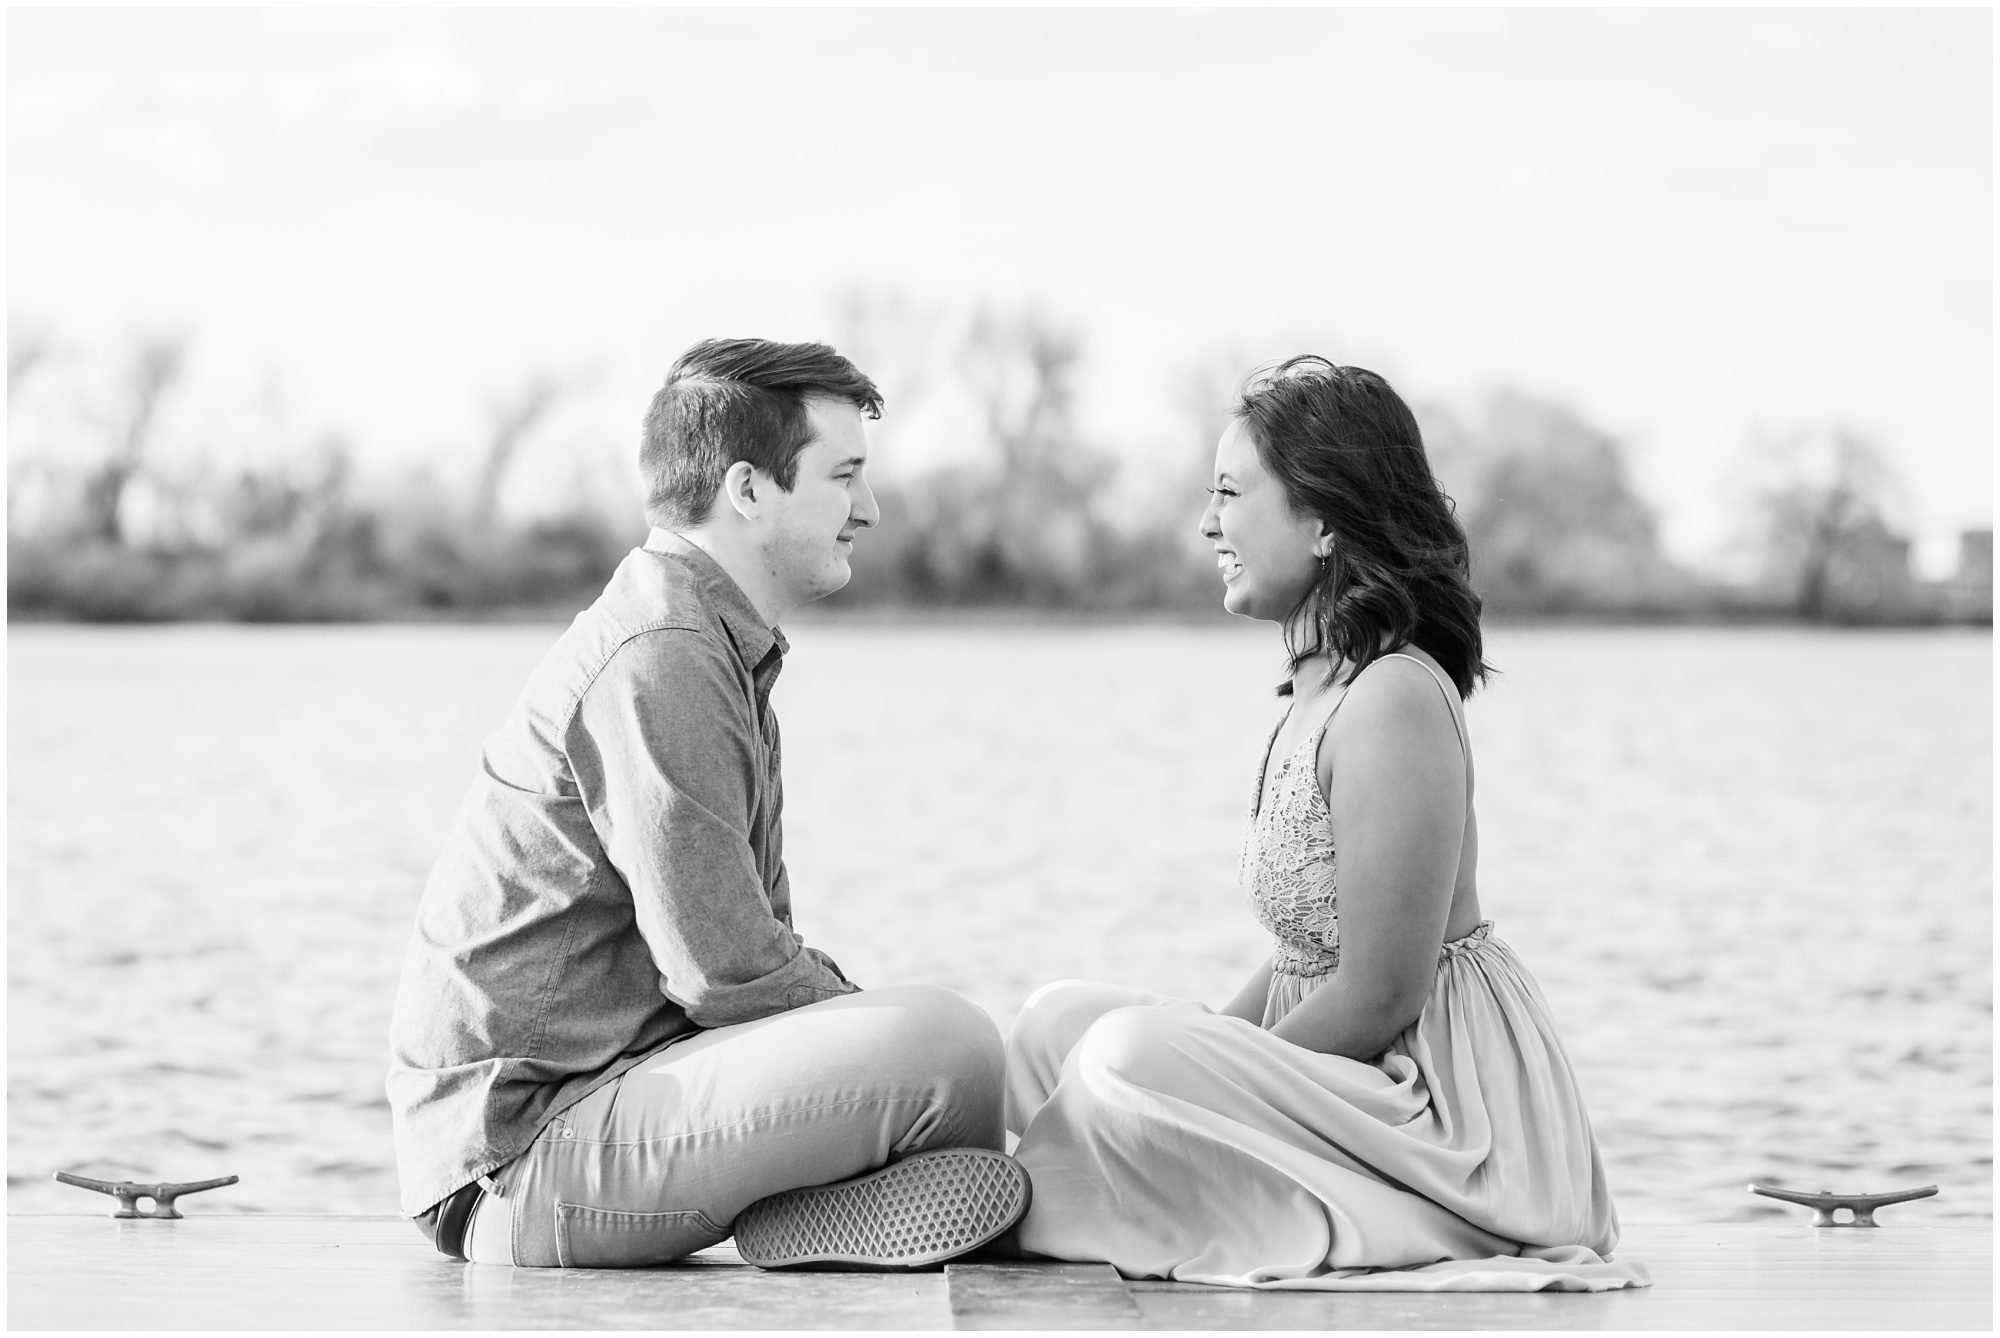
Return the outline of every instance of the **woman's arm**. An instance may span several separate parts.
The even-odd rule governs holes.
[[[1256,970],[1235,997],[1219,1011],[1224,1015],[1240,1018],[1258,1026],[1262,1025],[1273,967],[1273,959],[1268,959]]]
[[[1381,663],[1355,684],[1322,745],[1321,780],[1328,803],[1337,855],[1340,961],[1336,974],[1272,1028],[1275,1035],[1315,1051],[1371,1061],[1420,1015],[1433,986],[1457,873],[1467,811],[1465,759],[1451,712],[1427,671],[1420,665],[1396,659]]]

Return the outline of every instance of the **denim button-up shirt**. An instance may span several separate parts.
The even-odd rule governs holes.
[[[854,991],[830,958],[804,945],[791,927],[790,892],[782,856],[779,728],[767,700],[787,645],[706,553],[677,536],[656,530],[646,548],[628,554],[597,601],[579,616],[537,667],[505,722],[485,743],[478,771],[423,894],[393,1013],[388,1081],[403,1212],[412,1216],[521,1153],[550,1118],[668,1043],[704,1028],[742,1022]]]

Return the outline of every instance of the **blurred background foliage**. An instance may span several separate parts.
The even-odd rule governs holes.
[[[397,471],[363,471],[351,441],[301,430],[268,405],[247,452],[211,441],[185,402],[198,363],[189,339],[154,336],[115,350],[73,348],[52,328],[14,320],[9,345],[8,599],[10,619],[313,621],[564,615],[587,603],[643,531],[632,442],[594,442],[570,466],[578,487],[515,506],[509,486],[525,457],[564,446],[548,430],[581,385],[575,377],[532,376],[487,403],[470,470],[425,460]],[[855,583],[827,602],[829,609],[976,609],[1220,617],[1213,551],[1195,531],[1215,440],[1252,358],[1227,350],[1180,371],[1171,384],[1185,430],[1167,441],[1087,441],[1073,412],[1088,350],[1081,329],[1038,308],[920,306],[894,294],[851,293],[838,301],[831,341],[879,382],[890,408],[875,434],[879,449],[874,474],[885,522],[864,540]],[[1699,570],[1662,551],[1657,516],[1628,473],[1626,444],[1561,401],[1512,387],[1457,402],[1415,401],[1435,470],[1471,535],[1475,583],[1493,615],[1606,619],[1794,619],[1841,622],[1991,621],[1991,530],[1965,533],[1956,574],[1940,582],[1914,576],[1900,484],[1880,444],[1838,427],[1748,442],[1739,493],[1716,501],[1739,515],[1736,548]]]

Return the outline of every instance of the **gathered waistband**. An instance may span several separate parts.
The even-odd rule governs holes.
[[[1455,956],[1481,948],[1490,940],[1494,926],[1492,920],[1480,920],[1474,928],[1456,940],[1443,944],[1440,955],[1440,963]]]
[[[1339,960],[1338,946],[1330,950],[1313,945],[1301,945],[1280,939],[1276,943],[1273,966],[1274,973],[1309,980],[1329,975],[1337,969]],[[1482,920],[1463,936],[1442,945],[1439,958],[1439,965],[1455,957],[1484,947],[1491,939],[1494,923],[1490,920]]]

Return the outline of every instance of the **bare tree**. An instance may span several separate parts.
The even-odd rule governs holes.
[[[973,318],[961,353],[961,370],[974,398],[989,439],[999,450],[1004,468],[1061,467],[1059,458],[1074,439],[1071,417],[1081,345],[1078,335],[1033,312],[1002,314],[983,309]]]
[[[1247,353],[1237,348],[1218,348],[1185,364],[1168,385],[1168,394],[1187,435],[1173,443],[1173,454],[1162,472],[1179,507],[1196,504],[1193,488],[1206,487],[1212,478],[1215,449],[1254,365]]]
[[[1855,597],[1872,606],[1897,595],[1908,582],[1907,543],[1891,526],[1889,516],[1901,503],[1902,487],[1877,443],[1841,427],[1825,434],[1794,434],[1765,450],[1777,476],[1760,490],[1758,501],[1763,521],[1766,567],[1776,579],[1790,585],[1795,612],[1808,619],[1826,619]]]
[[[9,328],[7,398],[10,409],[20,388],[31,375],[53,357],[57,350],[57,342],[50,328],[39,324],[13,324]]]
[[[1097,576],[1104,541],[1095,506],[1111,474],[1109,463],[1082,443],[1074,418],[1076,376],[1081,359],[1081,340],[1075,332],[1032,310],[1009,313],[981,310],[974,316],[960,349],[959,372],[977,415],[995,472],[961,517],[966,537],[974,542],[974,568],[989,570],[996,593],[1009,587],[1036,600],[1062,599],[1066,593],[1090,588]]]
[[[526,439],[544,421],[571,387],[551,376],[537,374],[510,394],[489,404],[487,446],[475,489],[473,516],[484,527],[497,515],[499,492]]]
[[[271,467],[239,469],[221,479],[209,480],[198,491],[214,515],[224,545],[248,539],[289,537],[307,545],[316,543],[342,516],[352,475],[352,450],[346,439],[337,433],[325,433],[287,461]]]
[[[883,396],[890,421],[907,416],[909,409],[931,391],[937,378],[934,349],[939,345],[943,313],[919,305],[901,294],[873,292],[856,288],[843,291],[833,301],[833,318],[837,348],[877,385]]]
[[[1643,606],[1669,596],[1679,578],[1661,551],[1654,511],[1631,482],[1623,443],[1564,404],[1515,390],[1501,389],[1485,396],[1462,415],[1439,405],[1426,407],[1425,435],[1433,469],[1455,502],[1471,543],[1475,583],[1494,608],[1545,610]]]
[[[182,375],[186,359],[186,341],[175,335],[143,340],[134,352],[127,378],[127,393],[122,413],[115,422],[108,454],[87,473],[81,490],[82,528],[86,536],[115,545],[124,542],[120,505],[151,444],[162,402]]]

